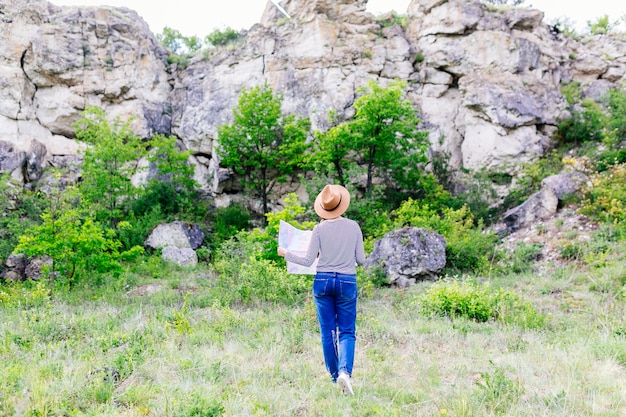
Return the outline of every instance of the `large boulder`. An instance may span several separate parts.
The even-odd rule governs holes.
[[[556,213],[558,208],[558,200],[557,196],[553,190],[546,187],[529,197],[524,203],[505,212],[503,216],[503,220],[509,233],[513,232],[539,221],[548,219]]]
[[[171,223],[158,225],[152,232],[144,243],[145,246],[154,249],[161,249],[168,246],[180,248],[185,248],[196,249],[201,246],[204,239],[204,233],[197,224],[191,224],[179,221],[176,221]]]
[[[1,277],[9,281],[23,281],[28,279],[33,280],[41,279],[43,275],[42,271],[44,267],[50,269],[53,263],[52,258],[45,256],[39,256],[31,258],[28,257],[24,254],[11,254],[5,262],[5,267]]]
[[[388,233],[374,245],[374,249],[366,261],[366,268],[381,267],[385,272],[389,283],[401,287],[409,286],[419,280],[431,278],[439,274],[446,264],[446,257],[445,253],[446,245],[445,238],[437,233],[414,227],[410,227],[392,231]]]
[[[179,248],[171,246],[165,246],[162,251],[162,259],[166,261],[171,262],[183,267],[193,267],[197,265],[198,261],[198,257],[196,253],[193,249],[189,248]]]
[[[586,175],[577,171],[571,171],[573,172],[562,173],[550,176],[543,179],[541,184],[543,188],[548,188],[552,190],[560,202],[561,201],[568,196],[569,196],[574,194],[582,188],[590,178]]]

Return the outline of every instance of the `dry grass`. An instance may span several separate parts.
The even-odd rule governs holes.
[[[495,323],[476,323],[465,319],[423,318],[417,312],[417,298],[430,284],[419,284],[407,290],[381,289],[359,303],[358,339],[354,378],[355,397],[343,397],[325,374],[312,301],[296,307],[229,308],[201,303],[205,284],[182,274],[175,279],[197,289],[188,296],[190,308],[181,313],[185,295],[167,284],[154,294],[108,292],[105,297],[76,296],[66,300],[64,293],[39,305],[3,308],[0,331],[0,415],[47,416],[57,415],[140,416],[621,416],[626,415],[626,305],[618,283],[624,276],[623,265],[603,269],[565,273],[498,277],[490,283],[516,290],[550,317],[543,329],[527,329]],[[119,373],[120,378],[109,383],[103,380],[109,369]]]

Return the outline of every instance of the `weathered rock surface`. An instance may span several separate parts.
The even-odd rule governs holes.
[[[560,85],[572,81],[580,81],[589,97],[597,97],[609,87],[626,81],[626,38],[606,35],[589,36],[579,41],[559,35],[542,22],[543,12],[530,9],[494,9],[473,0],[413,0],[407,10],[408,26],[383,28],[365,8],[366,0],[283,0],[281,4],[293,18],[286,20],[269,2],[260,24],[249,29],[236,44],[199,53],[185,68],[167,65],[165,52],[138,14],[126,8],[60,8],[44,1],[11,0],[0,4],[0,141],[13,147],[0,149],[9,158],[0,167],[25,182],[37,180],[42,170],[57,158],[78,155],[82,146],[74,141],[73,124],[88,105],[102,106],[112,117],[134,117],[133,128],[142,138],[157,132],[176,135],[191,152],[197,176],[205,190],[217,197],[237,192],[237,184],[219,165],[215,150],[218,126],[232,121],[232,109],[242,88],[265,83],[284,96],[283,111],[311,117],[314,129],[327,129],[326,111],[337,110],[340,117],[351,117],[358,88],[373,79],[384,85],[397,77],[409,83],[408,98],[416,105],[430,135],[432,151],[450,155],[449,167],[515,173],[520,163],[536,159],[550,148],[550,138],[559,119],[567,115]],[[299,189],[295,182],[277,190],[271,198],[278,199],[283,193]]]
[[[561,201],[568,196],[575,194],[578,191],[589,181],[589,177],[581,172],[575,171],[567,172],[554,175],[544,178],[541,183],[542,188],[548,188],[553,191],[558,200]]]
[[[162,259],[166,261],[171,262],[183,267],[193,267],[197,265],[198,261],[198,257],[196,253],[193,249],[189,248],[180,248],[172,246],[165,246],[162,251]]]
[[[446,263],[446,243],[444,237],[437,233],[413,227],[391,231],[375,243],[373,251],[366,260],[366,268],[380,267],[384,270],[389,283],[401,287],[405,287],[421,279],[433,278],[443,269]]]
[[[176,221],[171,223],[158,225],[145,241],[145,246],[154,249],[164,248],[168,246],[180,248],[189,248],[194,250],[201,246],[204,239],[204,233],[197,224],[190,224],[180,221]]]
[[[41,256],[30,258],[23,254],[11,254],[7,259],[0,275],[0,277],[8,281],[23,281],[28,279],[35,280],[42,278],[42,271],[43,267],[52,268],[52,259],[47,256]]]
[[[553,216],[557,211],[559,201],[554,191],[547,187],[534,194],[522,204],[507,211],[503,216],[503,220],[507,228],[507,232],[510,233],[531,225],[538,221],[547,219]]]

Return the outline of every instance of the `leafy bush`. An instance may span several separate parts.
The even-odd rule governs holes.
[[[598,102],[583,97],[580,83],[572,83],[562,87],[562,92],[568,102],[571,117],[560,122],[556,136],[562,143],[578,145],[585,142],[596,142],[603,141],[610,149],[626,139],[626,88],[623,86],[610,89]]]
[[[188,161],[191,152],[180,149],[176,138],[172,136],[154,135],[149,142],[150,149],[147,154],[147,159],[156,170],[156,174],[148,180],[147,184],[143,187],[139,196],[136,200],[132,200],[132,210],[138,218],[147,215],[153,216],[158,207],[164,221],[178,220],[194,222],[203,220],[208,209],[207,204],[199,197],[198,183],[193,179],[194,167]]]
[[[603,15],[605,16],[600,17],[594,22],[588,21],[587,24],[591,34],[597,35],[598,34],[607,34],[614,28],[614,24],[611,23],[608,15]]]
[[[216,292],[218,290],[217,298],[226,305],[237,304],[252,305],[263,302],[278,303],[292,305],[302,301],[309,289],[309,284],[305,276],[293,274],[288,274],[286,268],[278,265],[273,261],[266,259],[267,255],[264,250],[263,242],[250,239],[248,232],[241,232],[232,239],[223,243],[217,252],[212,266],[218,276]]]
[[[600,104],[590,99],[584,99],[580,104],[581,109],[575,108],[571,110],[571,117],[562,121],[558,125],[558,130],[556,136],[559,141],[563,143],[571,143],[575,145],[579,145],[584,142],[597,142],[601,140],[602,136],[602,130],[606,123],[606,117]]]
[[[406,14],[399,14],[392,10],[390,14],[376,18],[375,21],[379,24],[384,28],[391,27],[397,25],[403,28],[406,28],[408,24],[408,19]]]
[[[241,230],[249,230],[252,226],[250,213],[244,207],[237,203],[233,203],[226,207],[220,207],[213,210],[208,220],[208,228],[210,232],[210,238],[209,247],[213,249],[218,248],[221,243],[233,237]]]
[[[220,29],[216,29],[205,37],[205,42],[214,46],[223,46],[233,42],[239,39],[239,33],[235,30],[229,27],[228,27],[223,31],[218,30]]]
[[[165,49],[177,56],[188,54],[193,54],[202,48],[202,41],[196,36],[187,37],[182,35],[180,31],[165,26],[162,33],[157,35],[157,39]]]
[[[494,289],[486,284],[482,284],[472,281],[461,281],[454,279],[452,280],[443,280],[433,284],[428,289],[419,299],[420,305],[420,313],[426,316],[448,316],[453,318],[461,317],[480,322],[494,320],[508,324],[514,324],[530,328],[542,327],[545,319],[543,315],[534,308],[530,302],[526,301],[515,292],[501,289]]]
[[[116,228],[117,223],[125,218],[124,206],[123,202],[134,197],[136,190],[131,181],[131,177],[135,173],[136,163],[144,154],[144,148],[139,137],[135,136],[130,126],[131,120],[122,121],[117,119],[110,123],[104,110],[97,107],[88,107],[83,113],[83,117],[74,124],[77,139],[92,145],[85,150],[82,166],[82,180],[79,184],[80,198],[82,204],[93,219],[112,229]]]
[[[300,223],[295,219],[306,210],[299,205],[296,194],[291,193],[285,199],[285,208],[281,211],[267,214],[268,224],[265,229],[255,229],[251,231],[241,231],[232,238],[224,242],[217,250],[214,258],[213,267],[218,276],[220,299],[228,304],[238,302],[248,304],[264,301],[291,304],[302,300],[309,288],[307,276],[288,274],[284,265],[284,260],[277,255],[277,238],[280,221],[285,221],[301,229],[309,229],[315,226],[313,222]]]
[[[115,232],[111,229],[103,228],[99,222],[93,220],[93,214],[78,206],[80,198],[76,188],[68,187],[62,190],[58,189],[52,191],[48,199],[48,206],[41,216],[41,223],[30,227],[19,237],[19,243],[14,250],[15,253],[22,253],[28,256],[49,256],[52,260],[51,270],[42,271],[49,274],[51,286],[57,279],[72,286],[78,278],[92,272],[102,273],[121,270],[121,259],[132,260],[143,251],[143,247],[134,247],[125,252],[120,250],[121,244],[115,237]],[[121,226],[126,223],[120,222]]]
[[[619,227],[626,227],[626,186],[626,164],[621,164],[610,167],[607,171],[594,175],[591,180],[592,186],[585,191],[585,197],[582,203],[581,212],[594,218],[609,224],[619,225]]]
[[[41,221],[40,217],[43,210],[44,202],[41,194],[27,191],[20,185],[13,182],[10,178],[10,173],[0,174],[0,193],[3,197],[0,201],[0,265],[4,265],[7,258],[13,251],[19,241],[19,237],[30,227]]]
[[[0,305],[3,309],[10,308],[19,307],[22,309],[27,309],[35,307],[52,306],[51,302],[50,291],[44,282],[40,281],[34,282],[16,283],[12,285],[4,286],[0,289]]]

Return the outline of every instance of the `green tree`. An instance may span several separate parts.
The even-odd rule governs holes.
[[[366,167],[366,193],[371,191],[374,177],[392,180],[398,189],[414,189],[423,173],[419,166],[427,161],[426,152],[428,145],[427,132],[419,131],[418,126],[421,121],[417,116],[412,104],[403,94],[407,83],[396,80],[385,88],[371,80],[366,87],[359,90],[363,93],[355,102],[355,117],[348,125],[352,142],[350,147],[359,155],[360,163]]]
[[[13,253],[22,253],[31,256],[49,256],[52,260],[51,270],[48,271],[51,288],[57,276],[67,280],[70,286],[74,283],[78,271],[86,271],[105,272],[117,269],[121,266],[118,261],[121,255],[118,250],[121,244],[113,237],[113,231],[107,231],[89,217],[84,215],[79,207],[79,196],[77,191],[74,187],[62,188],[59,182],[60,175],[56,174],[57,181],[48,197],[48,206],[41,216],[42,222],[29,228],[20,238]],[[133,252],[137,254],[141,252],[142,248],[133,248]]]
[[[82,199],[84,203],[94,215],[94,219],[98,222],[107,223],[110,228],[115,229],[119,221],[124,218],[123,204],[127,199],[136,197],[137,191],[131,182],[131,176],[136,172],[137,162],[145,152],[144,148],[139,137],[135,136],[130,128],[130,120],[122,124],[117,118],[113,124],[106,119],[105,111],[96,107],[90,107],[85,110],[82,118],[76,122],[75,126],[77,138],[91,145],[86,149],[82,166],[82,181],[79,186]]]
[[[273,93],[271,87],[266,84],[262,87],[258,86],[243,90],[239,97],[237,108],[233,109],[234,123],[218,127],[219,141],[217,150],[222,166],[229,168],[241,176],[244,189],[251,191],[262,200],[263,214],[268,213],[268,195],[277,182],[284,181],[285,177],[307,164],[307,136],[310,130],[310,121],[306,118],[298,118],[294,115],[281,115],[282,95]]]
[[[329,119],[333,126],[325,132],[315,131],[316,143],[316,149],[313,157],[315,165],[316,172],[325,176],[335,177],[338,184],[345,186],[347,180],[346,175],[346,170],[349,164],[348,157],[350,149],[351,132],[348,124],[337,124],[337,113],[333,109],[329,114]]]
[[[163,47],[173,54],[177,55],[192,54],[196,52],[202,48],[203,44],[201,39],[194,35],[190,37],[186,37],[179,31],[166,26],[161,34],[157,34],[157,39]]]
[[[156,175],[149,179],[142,197],[138,203],[140,213],[144,213],[152,207],[159,205],[163,214],[171,215],[191,221],[202,215],[201,211],[202,205],[198,204],[199,197],[198,184],[194,179],[194,166],[189,163],[190,151],[181,149],[178,144],[177,138],[173,136],[154,135],[149,142],[150,149],[147,155],[147,159],[156,169]]]

